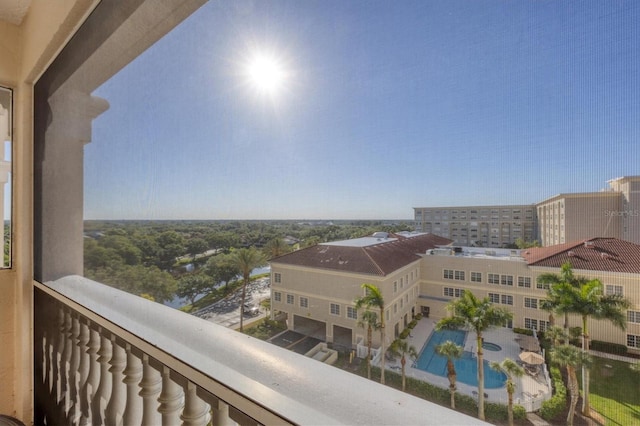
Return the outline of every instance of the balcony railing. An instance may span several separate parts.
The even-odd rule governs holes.
[[[485,424],[475,419],[294,353],[240,333],[78,276],[70,276],[47,284],[35,283],[35,424],[122,425],[294,424]]]

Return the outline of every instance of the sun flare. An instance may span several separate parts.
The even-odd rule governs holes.
[[[281,89],[286,78],[286,74],[282,65],[275,57],[262,54],[254,56],[248,65],[248,77],[256,89],[263,93],[274,94]]]

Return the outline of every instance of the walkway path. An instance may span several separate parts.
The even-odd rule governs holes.
[[[589,350],[590,355],[595,356],[602,358],[615,360],[634,364],[640,362],[640,359],[625,356],[612,354],[607,353],[593,350]]]

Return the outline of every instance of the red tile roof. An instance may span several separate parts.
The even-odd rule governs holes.
[[[367,274],[381,276],[385,276],[419,259],[419,254],[425,254],[427,249],[432,249],[438,246],[451,244],[452,240],[431,234],[426,234],[408,237],[392,234],[388,236],[394,240],[384,241],[377,244],[361,247],[341,245],[321,244],[290,253],[271,260],[271,264],[284,264]]]
[[[615,272],[634,273],[640,273],[640,245],[614,238],[594,238],[585,240],[546,247],[531,248],[522,250],[521,255],[527,262],[531,266],[559,267],[566,262],[570,262],[574,269]]]

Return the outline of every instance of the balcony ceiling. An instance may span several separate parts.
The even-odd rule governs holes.
[[[31,0],[0,0],[0,21],[1,21],[16,25],[20,25],[30,6]]]

